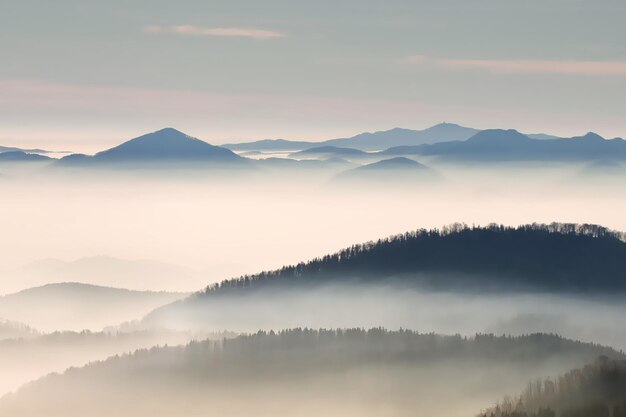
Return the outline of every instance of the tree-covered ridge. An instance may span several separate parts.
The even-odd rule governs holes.
[[[611,360],[603,355],[594,363],[583,368],[571,371],[555,379],[538,380],[529,383],[524,392],[518,398],[505,398],[501,403],[481,414],[480,417],[626,417],[626,360]]]
[[[449,336],[405,330],[389,331],[381,328],[363,329],[318,330],[295,328],[278,332],[262,331],[229,339],[198,341],[182,346],[163,346],[140,350],[42,378],[0,399],[0,415],[16,417],[59,417],[160,416],[183,415],[193,417],[211,415],[268,417],[278,415],[293,415],[296,409],[299,416],[340,415],[381,416],[376,411],[387,404],[399,413],[386,415],[413,415],[408,412],[424,415],[449,415],[444,412],[430,413],[426,410],[445,410],[449,406],[442,403],[426,405],[426,400],[435,395],[448,399],[463,396],[462,404],[470,400],[467,387],[477,384],[482,400],[465,409],[469,414],[493,398],[493,376],[512,389],[538,374],[555,374],[589,363],[600,355],[624,359],[623,354],[599,345],[578,342],[551,335],[540,334],[518,337],[506,337],[481,334],[473,337]]]
[[[386,277],[437,288],[447,288],[465,285],[486,284],[503,288],[518,286],[552,290],[590,291],[626,290],[626,245],[623,234],[598,225],[553,223],[508,227],[494,224],[484,227],[455,224],[439,229],[423,229],[370,242],[354,245],[335,253],[280,269],[223,281],[208,287],[203,294],[225,293],[244,288],[284,287],[294,285],[353,281],[373,282]],[[474,277],[460,279],[458,275]]]
[[[591,360],[601,355],[614,358],[623,358],[624,354],[605,346],[577,341],[550,334],[535,334],[520,336],[496,336],[492,334],[478,334],[472,337],[419,332],[403,329],[392,331],[383,328],[319,329],[297,328],[278,331],[264,331],[216,340],[193,341],[186,345],[170,347],[164,346],[138,350],[131,354],[117,356],[81,368],[67,371],[72,378],[82,373],[135,374],[167,372],[170,377],[198,378],[215,380],[216,376],[264,376],[266,371],[276,374],[298,374],[323,371],[335,371],[375,364],[383,365],[404,364],[431,364],[440,360],[446,362],[454,360],[495,363],[502,362],[519,364],[530,363],[546,363],[557,358],[584,359]]]

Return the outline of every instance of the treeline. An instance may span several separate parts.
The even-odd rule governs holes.
[[[137,351],[129,356],[121,356],[87,367],[84,371],[97,374],[116,372],[146,372],[160,374],[164,363],[169,378],[212,380],[244,376],[248,378],[264,377],[270,374],[275,376],[313,373],[343,370],[370,365],[431,365],[438,362],[452,363],[458,361],[476,364],[496,363],[533,364],[561,357],[574,358],[585,363],[601,355],[622,358],[622,354],[608,347],[566,339],[556,335],[540,334],[521,336],[495,336],[491,334],[478,334],[473,337],[418,332],[407,330],[389,331],[382,328],[323,330],[297,328],[277,332],[267,331],[220,340],[191,341],[187,346],[159,347]]]
[[[591,291],[626,290],[626,250],[625,235],[597,225],[553,223],[508,227],[494,224],[484,227],[455,224],[439,229],[423,229],[370,242],[354,245],[335,253],[273,271],[267,271],[254,275],[246,275],[209,286],[201,295],[230,293],[243,289],[266,288],[281,288],[294,286],[356,281],[363,282],[376,282],[382,279],[392,279],[405,283],[422,285],[436,289],[445,289],[463,286],[488,285],[497,289],[525,288],[547,290]]]
[[[588,365],[581,369],[571,371],[555,379],[538,380],[529,383],[524,392],[518,398],[505,398],[499,405],[480,414],[480,417],[626,417],[626,360],[611,360],[605,356],[601,356],[593,365]]]

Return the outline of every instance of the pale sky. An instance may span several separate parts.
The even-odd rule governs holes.
[[[570,136],[593,130],[607,137],[626,136],[626,2],[622,0],[346,0],[342,1],[252,0],[207,1],[119,0],[0,0],[0,144],[91,152],[169,125],[213,143],[269,138],[318,140],[395,127],[422,128],[444,121],[480,128],[515,128],[529,133],[542,132]]]

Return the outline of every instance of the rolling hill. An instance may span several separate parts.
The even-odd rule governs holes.
[[[48,284],[40,287],[32,288],[0,297],[0,316],[11,320],[24,322],[42,331],[69,330],[99,330],[106,326],[118,324],[122,322],[140,318],[145,314],[157,307],[185,297],[185,293],[177,293],[137,291],[83,284],[67,283]]]
[[[300,416],[331,415],[436,415],[459,416],[496,394],[518,386],[528,379],[581,366],[602,354],[620,360],[624,355],[609,348],[567,340],[557,336],[539,334],[513,338],[479,334],[470,338],[419,333],[407,330],[391,331],[376,328],[372,329],[319,330],[295,329],[278,332],[259,332],[221,341],[193,342],[183,347],[158,347],[68,370],[63,375],[52,375],[25,386],[15,394],[4,397],[0,402],[0,414],[14,417],[39,416],[131,416],[135,417],[177,415],[198,416],[210,413],[223,416],[263,416],[293,414]]]
[[[342,182],[349,181],[383,181],[389,187],[396,185],[405,186],[410,183],[417,183],[421,184],[438,182],[441,178],[435,171],[424,165],[411,159],[403,157],[394,157],[396,158],[385,159],[368,164],[363,165],[338,174],[334,179]]]
[[[626,416],[626,360],[611,360],[607,357],[602,356],[593,363],[582,368],[573,370],[555,379],[537,380],[529,382],[527,389],[517,398],[508,398],[496,406],[481,413],[480,417],[621,417]]]
[[[354,246],[333,254],[277,270],[225,281],[206,290],[206,295],[276,286],[311,285],[338,282],[369,282],[393,279],[445,289],[459,288],[465,281],[467,290],[478,284],[478,292],[487,287],[514,290],[516,286],[538,290],[607,292],[626,291],[626,245],[623,234],[599,226],[554,223],[550,225],[533,224],[515,228],[495,225],[484,227],[471,227],[456,225],[440,230],[420,230]],[[424,280],[419,276],[426,273],[436,274],[437,280]],[[465,277],[459,281],[451,277]]]

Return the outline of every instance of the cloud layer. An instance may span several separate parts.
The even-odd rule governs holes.
[[[269,39],[285,37],[285,33],[275,31],[250,28],[239,28],[235,27],[223,28],[210,28],[191,25],[177,25],[173,26],[149,26],[144,29],[150,33],[167,33],[190,36],[209,36],[232,37],[244,37],[258,39]]]

